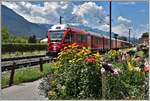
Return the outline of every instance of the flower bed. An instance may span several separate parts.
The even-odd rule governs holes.
[[[119,51],[111,50],[107,53],[101,55],[97,52],[98,53],[93,53],[88,49],[84,47],[82,48],[78,48],[77,44],[73,44],[67,47],[66,47],[59,53],[57,58],[53,62],[51,66],[52,67],[52,71],[41,84],[46,84],[41,88],[44,92],[45,96],[48,96],[49,99],[68,99],[66,100],[75,99],[129,99],[148,99],[148,82],[147,78],[148,68],[144,69],[147,65],[146,61],[142,62],[143,56],[141,60],[140,59],[138,60],[136,56],[136,52],[132,52],[132,56],[126,52],[126,54],[120,50]],[[141,62],[141,65],[137,65],[137,60]]]

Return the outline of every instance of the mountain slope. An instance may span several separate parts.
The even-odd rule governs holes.
[[[38,37],[43,38],[45,37],[46,32],[51,25],[45,24],[38,24],[32,23],[28,21],[21,16],[14,12],[14,11],[3,5],[1,7],[1,13],[2,17],[1,22],[2,20],[2,26],[6,26],[7,27],[9,32],[13,35],[18,36],[29,36],[33,34],[34,34]]]

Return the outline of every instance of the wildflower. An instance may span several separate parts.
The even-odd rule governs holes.
[[[112,75],[114,76],[118,76],[119,74],[119,70],[117,69],[112,70],[114,71]]]
[[[149,72],[149,67],[144,67],[144,72]]]
[[[131,71],[133,70],[133,67],[131,63],[130,62],[126,63],[128,64],[128,70]]]
[[[68,48],[66,47],[64,47],[64,50]]]
[[[144,72],[149,72],[149,65],[147,59],[144,64]]]
[[[103,61],[102,66],[106,71],[111,71],[109,72],[114,73],[113,68],[112,70],[112,65],[109,63],[104,62]]]
[[[64,85],[60,88],[63,90],[65,90],[66,87]]]
[[[103,68],[101,68],[101,74],[104,74],[105,73],[105,69]]]
[[[141,70],[141,68],[137,67],[135,68],[134,69],[134,70],[140,72]]]
[[[84,61],[85,62],[93,62],[97,59],[94,57],[87,57],[89,58],[85,58]]]
[[[49,91],[48,94],[50,96],[55,96],[56,94],[56,92],[54,91]]]

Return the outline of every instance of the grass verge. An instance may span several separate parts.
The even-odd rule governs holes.
[[[14,79],[14,84],[17,84],[25,82],[30,82],[36,80],[40,78],[51,71],[50,64],[51,63],[46,63],[48,64],[44,64],[43,67],[43,72],[40,72],[40,70],[39,66],[34,67],[30,67],[19,69],[18,68],[15,72]],[[5,88],[8,87],[9,82],[9,78],[10,74],[9,72],[4,72],[6,73],[2,73],[1,88]]]

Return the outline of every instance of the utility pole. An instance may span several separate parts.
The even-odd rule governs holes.
[[[130,36],[131,32],[130,34],[131,29],[129,27],[129,45],[130,43]]]
[[[109,12],[110,10],[110,16],[109,21],[110,19],[109,23],[110,21],[110,50],[111,48],[112,43],[111,36],[111,26],[112,28],[111,23],[111,0],[108,2],[110,3],[110,7]]]
[[[60,16],[60,24],[62,24],[62,18],[64,17]]]

